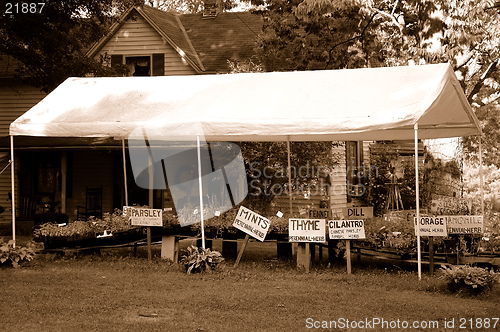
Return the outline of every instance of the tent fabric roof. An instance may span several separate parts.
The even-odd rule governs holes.
[[[97,78],[69,78],[39,103],[11,124],[10,135],[61,137],[101,137],[130,138],[131,134],[146,130],[157,138],[190,135],[203,135],[206,141],[286,141],[355,140],[401,140],[414,138],[414,126],[417,122],[421,139],[475,135],[480,133],[479,123],[465,97],[449,63],[417,66],[337,70],[186,76]]]

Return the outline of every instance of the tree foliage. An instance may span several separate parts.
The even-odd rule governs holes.
[[[406,63],[411,59],[417,62],[430,56],[428,48],[430,37],[443,29],[443,21],[432,14],[437,10],[433,1],[420,1],[416,0],[400,1],[323,0],[272,0],[265,15],[266,21],[263,34],[259,38],[259,55],[267,70],[299,70],[353,68],[385,66]]]
[[[30,84],[48,93],[68,77],[73,76],[84,76],[90,74],[98,76],[110,76],[115,73],[109,68],[103,67],[101,63],[85,56],[86,50],[101,37],[117,15],[133,4],[135,0],[87,0],[83,1],[69,0],[61,1],[47,1],[41,10],[36,13],[20,13],[8,14],[4,12],[0,18],[0,54],[7,54],[20,61],[22,65],[18,74]],[[16,3],[21,3],[21,1],[12,1]]]
[[[443,5],[447,14],[447,29],[443,35],[442,41],[443,45],[442,54],[454,67],[458,75],[468,101],[472,106],[480,122],[484,133],[483,140],[484,162],[487,164],[500,166],[500,159],[498,155],[498,143],[500,139],[500,118],[499,114],[500,108],[499,102],[500,94],[500,67],[498,63],[500,56],[499,44],[500,36],[500,2],[488,0],[478,1],[464,0],[466,1],[446,1]],[[465,155],[472,161],[478,161],[478,152],[479,148],[478,137],[467,137],[463,140]]]

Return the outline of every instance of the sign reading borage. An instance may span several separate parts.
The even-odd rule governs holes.
[[[239,210],[233,223],[234,227],[259,240],[260,241],[264,241],[266,235],[269,229],[270,222],[267,218],[263,217],[256,213],[242,206],[241,206]]]
[[[330,239],[365,239],[364,220],[332,220],[328,222]]]
[[[289,219],[289,242],[326,242],[325,229],[325,219]]]
[[[439,216],[431,217],[425,216],[420,218],[420,220],[417,224],[417,217],[414,218],[415,234],[417,236],[419,231],[421,236],[447,236],[447,229],[446,218],[443,216]]]

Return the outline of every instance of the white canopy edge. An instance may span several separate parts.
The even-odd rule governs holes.
[[[286,141],[288,137],[292,141],[364,140],[406,140],[414,138],[414,124],[419,123],[419,139],[467,136],[480,134],[479,124],[449,63],[431,65],[319,71],[230,74],[222,75],[143,77],[87,78],[69,78],[45,98],[10,125],[10,136],[99,137],[130,138],[132,133],[142,133],[144,128],[152,139],[165,139],[202,134],[207,141]]]

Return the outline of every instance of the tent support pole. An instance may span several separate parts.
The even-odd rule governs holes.
[[[200,138],[201,137],[197,136],[197,146],[198,168],[198,175],[199,185],[200,207],[200,212],[201,226],[202,244],[202,248],[205,249],[205,242],[204,221],[203,199],[202,192],[202,182],[201,161],[200,142]]]
[[[288,186],[289,206],[289,212],[291,218],[292,216],[292,195],[291,188],[292,190],[291,171],[291,161],[290,142],[290,137],[288,134],[287,139],[287,152],[288,166],[287,170],[288,176]]]
[[[482,135],[479,135],[479,170],[480,184],[481,204],[481,214],[484,219],[484,176],[483,172],[482,149]]]
[[[415,182],[416,210],[416,216],[417,220],[416,224],[417,242],[418,269],[418,277],[421,281],[421,254],[420,233],[420,229],[419,225],[420,219],[419,185],[419,180],[418,157],[418,123],[415,123],[414,127],[415,137]]]
[[[14,152],[14,136],[10,135],[11,165],[10,164],[11,170],[11,190],[12,196],[11,194],[12,212],[12,234],[13,246],[15,249],[16,243],[16,214],[15,199],[16,195],[15,190],[15,173]]]
[[[128,206],[128,188],[127,181],[126,162],[125,144],[125,140],[123,138],[122,141],[122,151],[123,165],[124,183],[125,201],[125,206]]]
[[[154,200],[154,160],[151,148],[146,132],[144,128],[142,128],[144,139],[148,150],[149,160],[149,165],[148,169],[149,179],[149,208],[153,208]],[[147,241],[148,261],[152,260],[151,237],[151,226],[146,226],[147,234]]]

